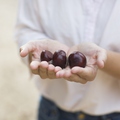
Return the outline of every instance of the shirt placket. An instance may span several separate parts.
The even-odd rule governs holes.
[[[89,0],[84,0],[83,3],[84,17],[85,15],[84,19],[85,17],[84,21],[85,19],[84,24],[85,24],[84,27],[84,39],[83,39],[86,43],[86,41],[93,42],[94,40],[94,35],[96,23],[97,17],[100,7],[101,4],[103,0],[91,0],[87,1]]]

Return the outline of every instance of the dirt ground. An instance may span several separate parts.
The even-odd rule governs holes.
[[[19,56],[17,46],[14,40],[14,30],[15,20],[17,12],[17,0],[0,0],[0,120],[36,120],[37,107],[38,103],[38,99],[39,97],[38,92],[35,86],[34,81],[30,80],[29,79],[29,73],[27,68],[22,62]]]

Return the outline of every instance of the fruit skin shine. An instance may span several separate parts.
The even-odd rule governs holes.
[[[66,67],[68,64],[70,68],[72,68],[76,66],[82,67],[84,68],[86,66],[87,62],[86,58],[84,54],[78,51],[76,51],[72,53],[68,56],[68,59],[67,59],[65,51],[61,50],[55,51],[54,54],[47,50],[43,50],[41,53],[40,57],[41,61],[46,61],[53,64],[54,66],[58,66],[62,68],[62,69]]]
[[[66,66],[67,59],[66,54],[63,50],[57,50],[59,51],[55,51],[53,55],[53,61],[52,62],[54,66],[60,66],[61,68],[65,68]]]
[[[84,68],[86,65],[87,61],[85,55],[78,51],[71,53],[68,58],[68,61],[70,68],[77,66],[82,67]]]
[[[40,61],[45,61],[49,62],[53,59],[53,55],[50,51],[46,50],[43,50],[41,53],[40,59],[42,60]]]

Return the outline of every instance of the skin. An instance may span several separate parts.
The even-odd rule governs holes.
[[[73,79],[71,79],[73,76],[71,73],[76,74],[78,74],[78,76],[82,76],[80,77],[85,79],[81,79],[81,83],[83,83],[83,84],[87,82],[87,81],[91,81],[94,80],[95,77],[97,73],[98,68],[99,69],[114,77],[118,79],[120,79],[120,64],[118,64],[120,59],[120,54],[116,52],[109,51],[99,47],[96,45],[92,43],[93,44],[89,43],[84,43],[79,45],[77,46],[79,47],[74,46],[72,49],[80,50],[82,52],[87,56],[87,61],[87,66],[86,67],[90,69],[90,66],[92,70],[85,69],[84,68],[76,67],[73,68],[69,71],[63,70],[58,72],[57,74],[62,77],[63,76],[67,79],[68,76],[69,78],[72,82]],[[80,82],[80,79],[75,78],[74,79],[75,82],[75,79],[76,79],[76,82]],[[93,57],[90,60],[90,57],[88,57],[89,56]],[[93,58],[95,58],[95,61],[92,59]],[[94,62],[93,63],[93,64],[90,63]],[[86,71],[88,70],[88,72]],[[90,72],[91,70],[91,74]]]
[[[65,45],[54,40],[46,39],[48,40],[44,39],[46,40],[42,39],[44,40],[34,40],[22,46],[21,45],[20,52],[20,56],[23,57],[27,56],[28,55],[29,57],[30,69],[33,74],[37,74],[38,75],[43,79],[49,78],[51,79],[55,79],[56,77],[56,72],[62,69],[59,67],[55,67],[51,64],[49,64],[46,62],[45,61],[41,62],[40,61],[40,55],[43,49],[44,50],[48,50],[52,52],[53,53],[57,50],[64,49],[65,53],[66,51],[66,54],[69,48]],[[54,45],[56,46],[53,46]]]
[[[73,67],[71,70],[69,67],[60,71],[59,71],[55,74],[59,77],[62,77],[70,81],[79,82],[83,84],[87,83],[86,82],[94,80],[96,76],[98,68],[102,69],[104,66],[105,62],[107,58],[107,54],[105,49],[101,48],[93,43],[83,43],[75,46],[74,46],[68,50],[68,55],[74,51],[79,51],[81,52],[86,56],[87,60],[87,64],[85,68],[77,67]]]
[[[120,61],[120,53],[109,51],[107,51],[107,58],[104,68],[102,70],[107,73],[118,79],[120,79],[120,63],[119,65]]]
[[[35,41],[35,40],[28,43],[20,47],[20,56],[23,57],[29,55],[30,67],[31,70],[33,74],[37,74],[38,75],[43,79],[49,78],[52,79],[59,78],[63,78],[69,81],[72,81],[84,84],[89,81],[93,81],[97,74],[97,70],[100,69],[109,74],[113,75],[113,77],[115,77],[120,78],[120,74],[119,73],[120,69],[120,65],[118,65],[120,56],[120,54],[115,52],[107,51],[93,43],[84,43],[74,46],[70,48],[63,44],[54,40],[50,40],[43,39],[45,40],[39,40]],[[71,69],[68,67],[64,69],[62,69],[59,67],[55,67],[51,64],[48,64],[48,63],[44,61],[40,62],[40,59],[39,61],[41,51],[45,49],[51,51],[53,54],[56,50],[60,50],[61,49],[65,51],[67,55],[67,56],[71,53],[75,51],[79,51],[86,55],[87,60],[87,64],[85,68],[78,67],[74,67]],[[110,63],[115,63],[113,64]],[[53,46],[54,45],[56,46]]]

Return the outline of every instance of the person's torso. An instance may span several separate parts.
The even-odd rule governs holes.
[[[44,32],[48,37],[52,39],[57,40],[69,46],[76,45],[74,44],[79,44],[87,41],[94,42],[104,48],[114,50],[116,47],[116,51],[120,51],[119,45],[120,43],[120,36],[119,32],[120,28],[120,14],[119,9],[120,1],[112,0],[96,0],[96,2],[93,6],[93,0],[82,2],[85,0],[65,0],[67,1],[59,0],[38,0],[38,16],[40,19],[40,23]],[[102,114],[116,110],[120,112],[120,101],[119,103],[120,97],[119,93],[120,91],[120,81],[116,80],[111,76],[99,71],[99,72],[95,80],[84,85],[77,83],[69,82],[65,80],[41,81],[42,91],[43,95],[51,99],[60,107],[65,110],[72,111],[76,111],[81,110],[91,114]],[[92,8],[89,7],[92,5]]]

